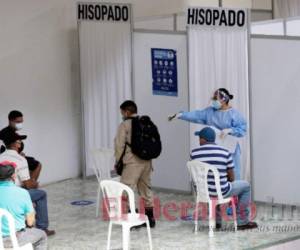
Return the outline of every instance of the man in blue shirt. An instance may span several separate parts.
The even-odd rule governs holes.
[[[47,195],[45,191],[38,189],[39,183],[35,179],[31,178],[29,173],[28,164],[26,160],[23,156],[18,153],[20,148],[22,144],[22,136],[18,135],[18,134],[14,132],[4,140],[6,146],[6,150],[0,155],[0,162],[5,161],[12,162],[16,164],[16,173],[15,184],[28,190],[30,196],[32,201],[35,205],[36,217],[36,227],[45,231],[48,236],[54,235],[56,231],[48,229],[49,223],[48,216]]]
[[[16,165],[14,163],[6,161],[0,163],[0,208],[7,210],[13,217],[15,222],[15,226],[17,239],[20,246],[22,246],[28,243],[32,243],[35,250],[47,250],[47,237],[45,232],[39,229],[33,228],[26,228],[26,223],[28,227],[32,227],[35,222],[35,214],[31,199],[28,191],[22,188],[16,186],[14,183],[16,177],[15,172]],[[10,234],[7,220],[5,217],[2,221],[2,234],[4,238],[4,246],[7,248],[11,248],[12,244],[9,236]]]
[[[238,229],[241,230],[257,228],[257,223],[249,221],[249,208],[251,201],[251,190],[250,185],[247,181],[239,180],[235,181],[234,172],[234,165],[231,153],[225,148],[220,146],[215,143],[216,135],[213,129],[209,127],[205,127],[200,131],[195,133],[195,135],[199,136],[200,147],[192,150],[191,155],[191,160],[198,160],[216,167],[218,170],[220,177],[220,181],[221,191],[224,198],[232,196],[237,196],[238,198],[237,210],[238,224]],[[208,172],[208,186],[209,192],[211,196],[217,196],[214,177],[213,173]],[[219,216],[217,216],[217,228],[221,228],[221,222]]]

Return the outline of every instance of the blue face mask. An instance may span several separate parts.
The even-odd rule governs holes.
[[[214,100],[213,99],[212,104],[211,106],[216,110],[217,110],[221,109],[222,105],[220,101],[216,100]]]

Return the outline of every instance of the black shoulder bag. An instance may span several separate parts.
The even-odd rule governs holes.
[[[120,158],[116,164],[115,163],[115,167],[116,173],[120,176],[121,176],[123,171],[124,166],[123,159],[124,156],[126,151],[127,144],[126,142],[124,149]]]

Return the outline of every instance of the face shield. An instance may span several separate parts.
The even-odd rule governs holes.
[[[229,96],[225,93],[219,90],[216,90],[212,98],[212,107],[217,110],[221,109],[222,105],[225,103],[226,103],[230,100]]]

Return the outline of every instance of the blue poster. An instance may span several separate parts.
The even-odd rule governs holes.
[[[155,95],[178,96],[177,70],[177,58],[176,51],[171,49],[151,48],[152,68],[152,79],[153,85],[152,83],[153,94]]]

